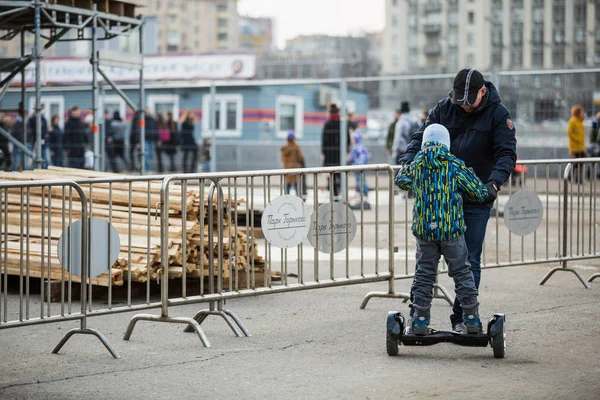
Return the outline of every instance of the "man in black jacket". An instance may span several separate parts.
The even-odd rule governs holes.
[[[73,106],[70,111],[70,116],[64,127],[64,150],[68,153],[69,167],[84,169],[86,144],[88,144],[88,129],[85,123],[81,119],[81,112],[78,106]]]
[[[340,152],[341,144],[341,134],[340,111],[338,107],[334,102],[328,105],[329,118],[323,127],[321,151],[323,160],[323,164],[325,167],[336,166],[340,166],[341,162],[341,156]],[[337,200],[340,194],[341,188],[341,178],[340,174],[336,173],[333,176],[333,186],[334,196]],[[347,142],[348,150],[350,147],[350,126],[348,126],[346,134],[347,136]],[[331,181],[329,184],[331,191]]]
[[[498,92],[492,83],[484,80],[483,76],[479,71],[472,69],[463,69],[455,77],[452,91],[447,98],[442,99],[430,113],[423,126],[412,136],[406,152],[401,159],[401,164],[410,163],[420,149],[424,129],[431,124],[437,123],[445,126],[450,131],[451,145],[451,152],[469,167],[473,168],[477,176],[487,185],[488,197],[485,205],[474,204],[467,199],[463,199],[464,216],[467,229],[465,238],[469,253],[469,260],[477,288],[479,287],[481,272],[481,254],[491,208],[502,185],[506,182],[516,165],[516,142],[515,129],[508,110],[502,103]],[[462,319],[462,309],[456,299],[451,320],[454,330],[461,333],[466,331]]]

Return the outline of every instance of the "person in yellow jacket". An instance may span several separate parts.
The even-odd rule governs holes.
[[[584,124],[585,112],[582,106],[576,105],[571,108],[571,114],[572,116],[568,122],[567,130],[567,134],[569,141],[569,151],[572,158],[582,158],[586,157],[585,144],[585,131]],[[583,179],[582,173],[583,169],[581,164],[576,164],[573,169],[575,174],[575,181],[579,184]]]

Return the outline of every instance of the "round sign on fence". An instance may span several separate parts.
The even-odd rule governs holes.
[[[313,247],[324,253],[337,252],[344,250],[347,242],[351,243],[355,236],[356,232],[357,224],[355,216],[352,210],[346,208],[345,203],[336,202],[323,204],[318,207],[318,221],[316,221],[316,211],[312,213],[308,237],[309,241]],[[317,231],[318,233],[318,248],[317,245]],[[349,237],[346,240],[346,231]],[[348,211],[348,218],[345,217]],[[332,230],[333,232],[333,242],[332,239]]]
[[[532,233],[540,226],[543,215],[543,205],[537,194],[533,192],[525,190],[520,190],[511,196],[505,206],[504,211],[504,221],[509,231],[517,235],[524,236]]]
[[[271,244],[280,248],[287,248],[299,245],[307,235],[309,229],[310,215],[310,209],[300,197],[288,195],[283,195],[272,200],[267,206],[263,212],[261,220],[261,227],[266,240]]]
[[[91,240],[89,244],[90,250],[90,270],[89,277],[94,277],[102,274],[109,270],[116,260],[120,250],[120,238],[115,228],[106,221],[98,218],[90,218],[89,231]],[[57,246],[57,252],[58,258],[64,269],[69,270],[69,266],[72,275],[81,276],[81,261],[82,245],[81,241],[82,233],[82,220],[77,220],[67,227],[60,237]]]

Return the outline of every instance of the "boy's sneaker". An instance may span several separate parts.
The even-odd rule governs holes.
[[[363,209],[366,210],[371,210],[371,206],[369,202],[367,201],[366,200],[363,204]]]
[[[424,318],[426,317],[419,317],[415,316],[412,320],[412,330],[415,335],[423,336],[427,334],[430,321],[431,320]]]
[[[428,331],[428,327],[430,323],[430,306],[426,307],[416,305],[415,303],[411,305],[414,310],[414,314],[412,318],[411,324],[414,335],[427,335]]]
[[[463,305],[463,320],[466,327],[466,332],[469,334],[476,334],[482,332],[482,326],[479,315],[478,308],[478,303],[466,307]]]

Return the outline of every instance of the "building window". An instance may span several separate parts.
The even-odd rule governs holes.
[[[532,32],[532,43],[535,44],[542,44],[543,42],[543,28],[534,28]]]
[[[558,44],[560,43],[564,43],[564,38],[565,38],[563,30],[554,30],[554,42]]]
[[[467,34],[467,45],[469,46],[473,46],[474,44],[474,34],[470,32],[468,33]]]
[[[392,25],[393,27],[397,27],[398,25],[398,19],[396,15],[392,15],[391,20]]]
[[[303,131],[303,119],[304,113],[303,109],[304,103],[302,97],[283,95],[277,96],[276,105],[276,119],[277,135],[280,137],[286,137],[289,131],[294,131],[297,137],[302,137]]]
[[[215,111],[214,115],[215,121],[214,127],[216,136],[225,137],[238,137],[242,135],[243,107],[243,98],[241,94],[230,94],[226,95],[215,95]],[[211,95],[203,95],[203,108],[202,129],[205,136],[209,136],[211,131],[211,110],[210,106],[211,102]]]
[[[466,58],[467,66],[471,66],[471,68],[474,64],[474,55],[472,54],[468,54]]]
[[[223,41],[227,40],[228,36],[227,33],[219,33],[218,35],[218,39],[219,41]]]
[[[448,24],[451,25],[455,26],[458,25],[459,20],[458,16],[458,12],[454,11],[449,11],[448,14]]]
[[[126,109],[126,105],[124,100],[118,95],[109,95],[105,96],[101,96],[100,112],[102,117],[103,118],[106,113],[109,113],[111,120],[115,111],[119,112],[122,119],[125,120]]]
[[[412,14],[408,16],[408,23],[410,27],[416,27],[418,22],[417,15],[413,14]]]
[[[468,23],[470,24],[474,24],[475,18],[474,12],[469,12],[468,15]]]
[[[392,36],[392,41],[391,39],[392,46],[396,47],[398,43],[398,35],[394,34]]]
[[[579,47],[581,48],[576,48],[573,52],[573,60],[575,64],[577,64],[582,65],[586,63],[586,51],[585,47]]]
[[[176,31],[168,31],[167,34],[167,45],[170,46],[178,46],[180,43],[180,32]]]
[[[515,27],[513,24],[513,28],[511,33],[512,39],[512,44],[515,45],[521,45],[523,41],[523,32],[521,28]],[[518,26],[521,27],[520,23]]]
[[[174,25],[176,22],[176,17],[173,15],[169,15],[168,18],[168,24],[170,25]]]
[[[561,81],[561,76],[559,75],[555,75],[553,78],[553,83],[554,87],[559,88],[560,88],[562,84]]]
[[[500,52],[496,53],[493,53],[492,56],[492,66],[497,69],[501,68],[502,64],[502,53]]]
[[[224,18],[219,18],[218,21],[218,27],[225,28],[228,26],[228,20]]]
[[[537,49],[532,51],[532,66],[535,67],[542,67],[543,65],[543,50],[541,49]]]
[[[501,46],[502,44],[502,30],[500,29],[496,29],[492,31],[492,44],[497,46]]]
[[[58,115],[59,119],[59,125],[64,127],[64,96],[41,96],[41,103],[45,109],[45,115],[48,121],[49,121],[52,116]],[[29,101],[30,115],[34,115],[35,105],[35,96],[30,96]]]
[[[533,77],[533,81],[534,87],[539,88],[541,87],[541,80],[540,76],[536,75]]]
[[[554,66],[564,66],[565,58],[564,49],[560,48],[558,49],[554,49],[553,52],[552,61]]]
[[[395,6],[393,7],[397,6],[397,0],[392,0],[392,6]]]
[[[585,24],[586,22],[586,6],[585,1],[579,1],[575,4],[574,11],[574,19],[575,23],[580,24]]]
[[[513,49],[511,52],[511,67],[513,68],[518,67],[522,67],[523,60],[522,55],[522,51],[519,47],[519,49]]]
[[[448,32],[447,40],[449,46],[456,47],[458,44],[458,32],[454,30]]]
[[[179,113],[179,95],[149,95],[147,102],[148,107],[153,115],[161,114],[165,114],[169,112],[172,112],[175,118],[178,119]]]
[[[396,70],[399,68],[399,59],[398,55],[393,55],[392,58],[392,67],[395,71]]]
[[[228,4],[218,4],[217,7],[217,11],[222,12],[226,12],[228,8],[227,5]]]
[[[578,43],[585,43],[586,41],[586,33],[585,28],[577,28],[575,31],[575,42]]]

